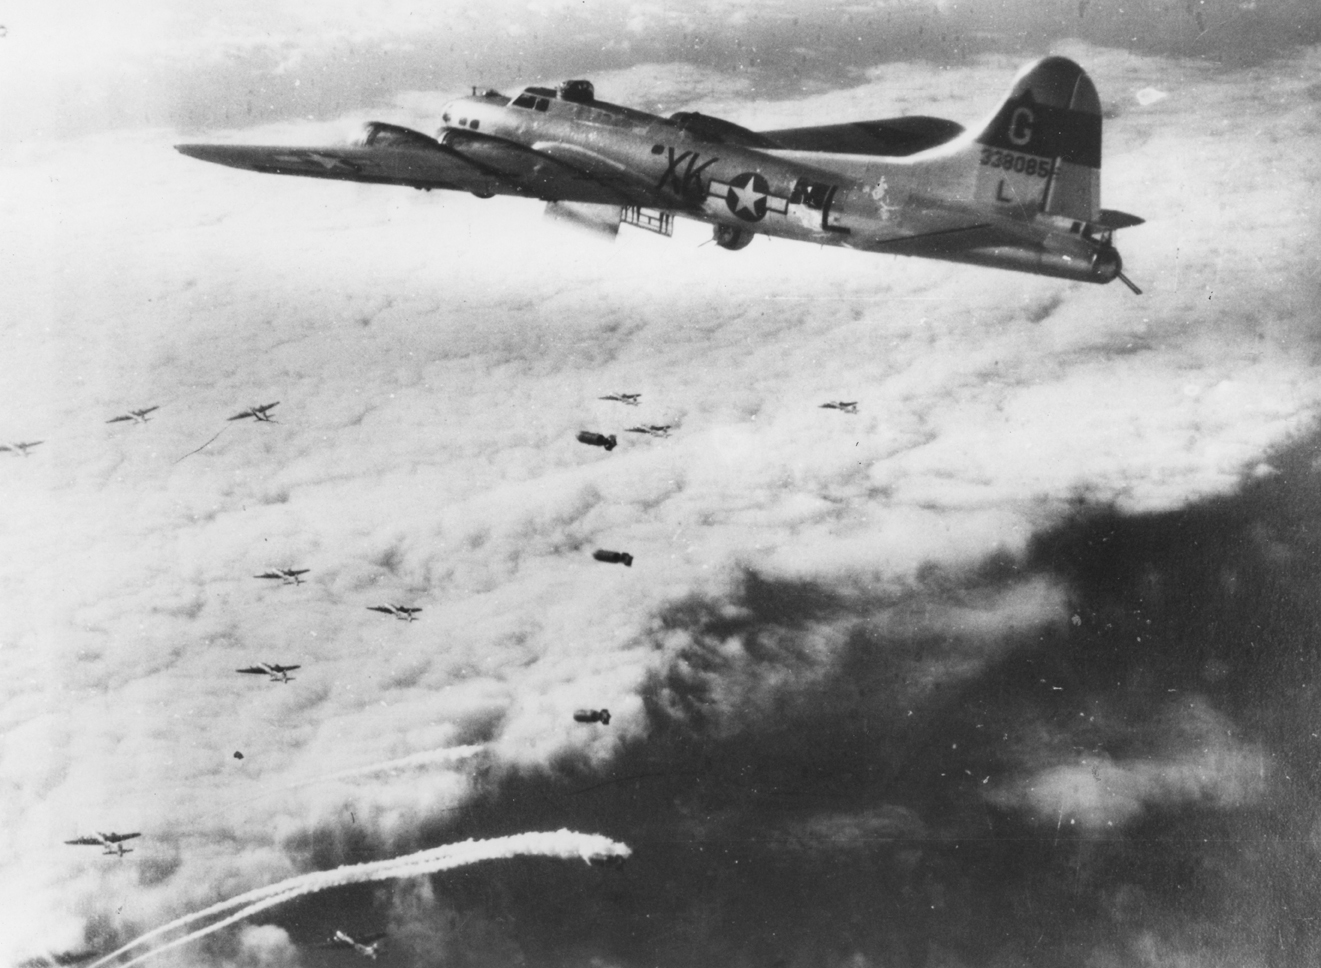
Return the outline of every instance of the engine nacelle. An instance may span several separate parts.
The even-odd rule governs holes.
[[[713,239],[717,245],[728,250],[739,250],[744,248],[752,242],[755,233],[743,228],[721,224],[717,224],[714,228]]]

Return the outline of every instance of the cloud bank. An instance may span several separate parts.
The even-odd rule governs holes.
[[[113,949],[143,932],[263,885],[475,838],[560,826],[597,830],[637,848],[623,872],[526,863],[515,875],[475,868],[406,889],[338,888],[183,955],[187,964],[318,958],[307,946],[353,916],[398,938],[397,963],[600,960],[623,964],[1035,962],[1158,963],[1178,958],[1307,964],[1317,938],[1289,916],[1286,898],[1306,896],[1311,854],[1291,859],[1284,845],[1317,842],[1309,741],[1311,464],[1318,384],[1314,328],[1318,52],[1286,49],[1256,68],[1076,44],[1063,46],[1095,76],[1107,111],[1104,202],[1149,219],[1121,241],[1128,268],[1149,294],[774,242],[727,254],[685,225],[668,241],[627,233],[613,248],[566,236],[521,203],[254,176],[202,165],[171,152],[178,126],[229,124],[220,138],[318,144],[352,131],[368,98],[248,114],[118,120],[106,132],[9,143],[0,190],[7,294],[3,438],[45,441],[29,458],[0,461],[5,478],[0,771],[0,956]],[[700,108],[756,127],[924,112],[970,121],[991,107],[1019,62],[1003,49],[933,65],[886,53],[796,87],[775,87],[715,56],[670,67],[661,48],[623,54],[597,87],[611,101]],[[370,95],[390,119],[429,127],[437,88],[408,75]],[[144,830],[139,851],[122,862],[59,842],[99,829]],[[610,454],[576,443],[579,429],[616,433],[633,423],[678,423],[671,439],[627,438]],[[304,666],[288,687],[232,674],[256,660]],[[274,587],[251,577],[270,567],[310,567],[304,586]],[[275,399],[278,425],[227,424],[238,409]],[[425,608],[411,625],[366,610],[391,600]],[[110,415],[156,403],[150,425],[106,427]],[[574,708],[607,706],[609,728],[573,723]],[[631,570],[593,562],[597,546],[630,551]],[[641,392],[638,410],[599,400],[608,392]],[[818,408],[829,399],[858,399],[856,416]]]

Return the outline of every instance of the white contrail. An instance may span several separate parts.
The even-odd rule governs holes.
[[[198,819],[205,819],[217,813],[234,809],[283,792],[318,783],[370,775],[395,770],[411,769],[460,762],[481,753],[485,747],[481,745],[466,745],[418,752],[399,758],[307,778],[259,792],[245,799],[228,803],[200,815]]]
[[[484,840],[470,840],[434,848],[397,858],[340,867],[332,870],[299,875],[269,886],[255,889],[153,929],[91,964],[87,968],[98,968],[119,955],[168,931],[191,924],[203,918],[241,908],[232,915],[136,957],[119,967],[126,968],[152,956],[201,937],[260,911],[300,896],[349,884],[430,874],[482,861],[525,856],[544,856],[568,859],[578,857],[586,861],[614,857],[625,858],[631,854],[631,848],[600,835],[581,833],[563,829],[552,832],[531,832]]]
[[[352,768],[295,782],[279,789],[284,790],[291,789],[315,783],[383,772],[399,769],[406,769],[455,762],[472,757],[485,749],[480,745],[467,745],[420,752],[396,759],[361,767]]]

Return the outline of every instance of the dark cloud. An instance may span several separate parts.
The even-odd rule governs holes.
[[[441,840],[565,824],[627,839],[636,853],[625,868],[564,871],[536,861],[469,869],[434,880],[431,891],[378,899],[406,938],[439,932],[450,964],[490,964],[491,951],[541,964],[704,965],[1160,964],[1177,961],[1273,965],[1312,965],[1321,953],[1321,934],[1306,914],[1321,846],[1317,636],[1321,516],[1313,435],[1272,458],[1274,473],[1249,482],[1234,494],[1166,513],[1131,515],[1103,507],[1080,507],[1071,521],[1037,535],[1022,557],[996,557],[966,571],[933,571],[886,595],[746,573],[726,593],[682,599],[657,614],[648,643],[669,657],[643,693],[651,730],[603,768],[572,757],[541,770],[492,778],[477,801],[429,835]],[[1024,588],[1045,586],[1068,596],[1065,622],[1050,607],[1014,608]],[[1055,811],[1038,810],[1026,790],[1064,777],[1077,771]],[[1094,800],[1078,795],[1079,777],[1087,777]]]

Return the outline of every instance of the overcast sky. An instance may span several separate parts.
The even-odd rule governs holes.
[[[666,965],[1307,964],[1321,952],[1308,912],[1321,847],[1315,694],[1318,349],[1317,150],[1321,125],[1321,17],[1310,3],[743,3],[163,4],[8,4],[0,44],[0,239],[1,441],[44,441],[26,458],[0,452],[0,910],[0,963],[115,947],[174,918],[287,877],[475,838],[567,827],[629,844],[635,856],[621,871],[528,858],[314,895],[160,956],[157,965],[331,966],[355,957],[309,947],[335,931],[389,932],[382,965]],[[995,106],[1022,62],[1054,51],[1077,59],[1096,81],[1106,113],[1103,203],[1148,219],[1119,238],[1127,271],[1147,293],[768,240],[731,254],[686,222],[669,241],[627,229],[609,245],[544,220],[536,203],[274,177],[205,165],[170,150],[178,141],[341,142],[369,117],[435,130],[440,104],[465,86],[591,76],[601,98],[660,112],[694,108],[757,128],[926,113],[970,124]],[[143,831],[123,861],[61,842],[100,830]],[[233,672],[258,661],[302,665],[287,685]],[[389,601],[423,607],[411,625],[366,609]],[[297,587],[252,577],[291,565],[312,569]],[[621,437],[610,454],[575,442],[584,428]],[[276,400],[274,425],[225,419]],[[635,423],[674,423],[669,440],[624,433]],[[597,547],[633,553],[631,569],[594,562]],[[610,726],[574,723],[575,709],[609,707]],[[146,426],[104,421],[158,404]],[[641,392],[636,410],[597,398]],[[857,399],[856,416],[819,407]]]

